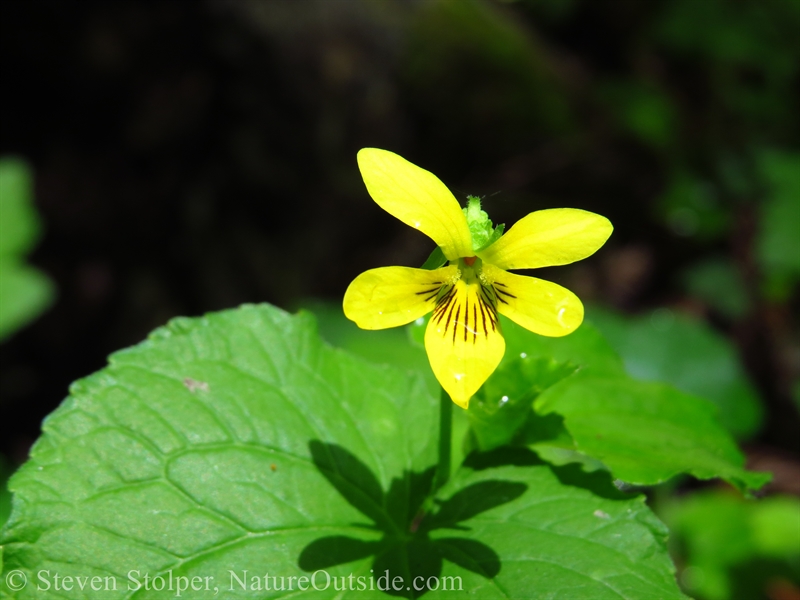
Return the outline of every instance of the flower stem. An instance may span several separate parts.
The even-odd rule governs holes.
[[[448,481],[450,474],[453,408],[453,404],[448,394],[442,388],[440,396],[440,416],[439,439],[439,459],[436,473],[435,486],[436,490],[440,489]]]

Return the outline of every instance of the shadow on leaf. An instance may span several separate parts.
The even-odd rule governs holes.
[[[421,597],[427,590],[416,590],[408,584],[418,582],[417,588],[431,577],[440,577],[444,559],[486,578],[494,578],[501,570],[500,560],[496,552],[482,542],[466,537],[431,538],[431,532],[443,529],[469,532],[469,527],[461,523],[483,512],[512,501],[521,496],[528,487],[523,483],[499,480],[487,480],[468,486],[442,502],[433,501],[435,466],[420,473],[407,471],[390,482],[388,491],[384,492],[378,480],[365,464],[341,446],[313,440],[309,445],[314,464],[340,495],[371,522],[354,524],[382,532],[381,540],[369,542],[346,536],[328,536],[312,541],[302,551],[298,560],[299,567],[306,572],[329,568],[373,556],[372,574],[377,586],[390,595],[411,598]],[[399,575],[403,582],[400,591],[383,584],[393,581]],[[337,587],[335,578],[331,576],[333,587]],[[339,590],[348,582],[341,580]]]

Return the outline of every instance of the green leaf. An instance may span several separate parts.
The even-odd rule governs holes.
[[[541,414],[558,413],[564,417],[566,427],[572,436],[579,451],[603,462],[618,479],[637,485],[654,485],[681,473],[688,473],[700,479],[723,478],[742,489],[759,488],[770,479],[769,474],[748,472],[743,469],[744,459],[733,440],[717,422],[713,405],[703,399],[685,394],[667,385],[640,381],[612,375],[597,375],[587,370],[576,374],[543,392],[533,406]]]
[[[317,320],[319,332],[322,338],[329,343],[376,364],[392,365],[432,375],[424,348],[411,342],[406,331],[402,327],[380,330],[361,330],[355,323],[344,316],[341,303],[332,303],[309,300],[302,303],[301,306],[313,313]],[[435,384],[435,379],[431,379],[431,385]]]
[[[10,474],[8,470],[2,455],[0,455],[0,527],[6,522],[11,510],[11,496],[7,487],[7,481]],[[0,551],[0,560],[2,560],[2,554]]]
[[[40,232],[40,224],[32,202],[32,176],[26,163],[18,159],[12,158],[1,158],[0,163],[0,225],[2,233],[0,237],[0,256],[21,255],[30,250],[38,239]]]
[[[544,460],[552,464],[560,466],[572,463],[579,463],[585,472],[590,472],[598,470],[607,470],[607,466],[598,460],[578,451],[575,441],[564,425],[564,418],[555,413],[544,415],[532,412],[521,431],[520,443],[528,447]]]
[[[625,373],[623,364],[616,351],[593,323],[585,322],[574,332],[568,336],[557,338],[537,335],[517,325],[505,317],[501,317],[501,325],[506,344],[505,360],[510,360],[516,357],[525,358],[531,357],[552,360],[560,364],[566,364],[585,369],[590,369],[596,373],[621,374]]]
[[[54,296],[54,289],[50,281],[40,272],[24,264],[22,257],[34,244],[39,235],[40,225],[31,201],[31,174],[25,163],[16,159],[0,159],[0,341],[32,320],[50,305]]]
[[[743,317],[750,308],[750,303],[745,285],[741,274],[732,261],[722,258],[714,258],[697,263],[688,269],[683,275],[683,283],[688,292],[729,318],[736,319]]]
[[[578,366],[567,363],[561,363],[541,357],[526,357],[512,357],[504,361],[470,401],[468,415],[478,450],[487,451],[512,442],[521,428],[533,417],[532,408],[533,400],[545,389],[573,373]]]
[[[784,153],[773,151],[764,153],[760,158],[760,170],[766,182],[768,191],[766,201],[761,205],[760,224],[756,246],[757,256],[768,278],[769,293],[779,298],[788,296],[794,283],[800,278],[800,206],[797,201],[800,196],[800,153]]]
[[[629,318],[592,306],[587,312],[587,318],[599,328],[623,358],[627,372],[637,379],[668,382],[685,392],[707,399],[717,407],[719,421],[738,438],[747,438],[757,432],[763,419],[763,409],[756,391],[741,367],[736,351],[731,343],[702,322],[676,313],[668,309],[658,309],[650,314]]]
[[[681,579],[688,591],[703,598],[718,600],[759,597],[767,581],[781,578],[798,581],[800,573],[800,502],[796,497],[776,496],[757,501],[748,501],[728,492],[707,490],[670,503],[663,510],[675,538],[676,544],[683,551],[682,562],[686,565]],[[747,588],[742,589],[741,573],[747,573]]]
[[[667,93],[652,86],[627,82],[612,82],[601,87],[601,95],[616,115],[622,126],[645,142],[657,148],[667,148],[674,145],[678,118],[676,109]]]
[[[519,448],[506,457],[477,455],[433,499],[431,489],[436,460],[438,399],[419,375],[366,362],[320,342],[310,314],[289,315],[270,306],[248,306],[195,319],[176,319],[138,346],[113,355],[107,368],[72,385],[70,397],[44,422],[44,433],[9,486],[16,495],[14,513],[0,536],[6,571],[20,569],[34,582],[41,569],[75,578],[72,592],[24,588],[15,598],[164,598],[167,592],[128,591],[131,576],[143,584],[145,575],[183,583],[211,580],[211,588],[190,597],[247,598],[273,596],[258,589],[267,573],[292,589],[276,596],[361,598],[378,596],[358,590],[359,577],[376,579],[387,570],[410,585],[415,577],[442,576],[441,582],[464,586],[455,596],[549,598],[557,594],[576,599],[681,599],[664,546],[666,531],[639,497],[626,496],[613,487],[607,474],[586,475],[573,467],[554,469]],[[297,592],[298,580],[320,569],[337,578],[353,575],[354,591]],[[117,583],[117,591],[98,593],[76,588],[93,575]],[[439,590],[424,595],[432,599],[455,595]],[[414,598],[413,590],[402,589],[392,594]]]
[[[505,561],[499,574],[490,582],[461,565],[447,565],[442,575],[462,576],[465,588],[481,598],[530,598],[611,599],[682,598],[676,587],[665,552],[667,530],[648,509],[642,496],[631,497],[621,493],[612,486],[606,474],[586,475],[576,467],[555,468],[532,461],[527,466],[502,466],[480,470],[462,469],[441,492],[444,497],[439,514],[448,526],[459,525],[467,531],[444,531],[430,537],[440,541],[446,536],[451,540],[464,540],[475,535]],[[487,511],[478,511],[473,503],[491,503],[492,487],[507,495],[510,482],[525,485],[525,493],[513,502],[500,504]],[[446,519],[451,513],[458,515],[448,523]]]
[[[501,326],[506,342],[506,353],[499,367],[472,399],[467,413],[471,427],[473,447],[485,451],[510,443],[527,445],[548,461],[558,465],[576,461],[583,462],[590,469],[599,468],[599,463],[578,453],[570,436],[561,425],[553,431],[553,424],[549,419],[536,414],[532,410],[533,402],[544,390],[581,369],[589,369],[599,373],[624,374],[622,363],[611,347],[591,324],[583,324],[574,334],[561,338],[550,338],[536,335],[501,316]]]
[[[730,214],[720,202],[715,184],[687,170],[678,170],[671,174],[671,180],[657,204],[657,210],[674,234],[681,236],[696,236],[703,239],[716,239],[728,230],[731,223]]]
[[[12,260],[0,258],[0,339],[5,338],[25,324],[31,321],[50,305],[54,296],[54,288],[50,280],[38,270]]]
[[[593,325],[588,321],[571,335],[561,338],[547,338],[531,333],[505,319],[500,319],[507,346],[502,364],[472,400],[468,414],[474,448],[489,450],[504,444],[525,444],[544,459],[558,465],[579,461],[589,471],[605,467],[618,478],[630,483],[649,485],[662,482],[680,473],[688,473],[700,478],[721,477],[742,488],[758,488],[770,477],[766,474],[750,473],[742,468],[743,458],[729,434],[718,424],[715,407],[705,399],[683,393],[669,386],[639,382],[627,376],[619,358]],[[642,347],[641,354],[658,350]]]

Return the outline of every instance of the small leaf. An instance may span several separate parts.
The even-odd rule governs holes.
[[[23,262],[23,255],[34,245],[40,234],[40,224],[31,200],[31,174],[26,164],[19,159],[5,158],[0,160],[0,341],[33,319],[49,306],[54,296],[54,287],[46,276]]]
[[[535,416],[532,411],[533,400],[545,389],[573,373],[578,367],[569,363],[558,363],[550,359],[525,355],[525,358],[513,357],[504,361],[470,401],[468,415],[472,431],[475,437],[478,449],[486,451],[511,443],[525,423]]]
[[[13,260],[0,258],[0,339],[4,338],[32,320],[50,305],[54,296],[54,288],[50,280],[38,270]]]
[[[32,178],[30,170],[26,163],[21,160],[14,158],[5,157],[0,160],[0,223],[2,227],[2,235],[0,235],[0,256],[21,255],[29,251],[38,239],[40,232],[40,223],[32,202]]]
[[[681,473],[688,473],[700,479],[723,478],[742,489],[758,489],[771,478],[768,474],[748,472],[743,469],[744,458],[731,437],[717,422],[713,405],[701,398],[688,395],[664,384],[642,382],[620,376],[598,375],[584,370],[548,389],[537,398],[534,409],[541,414],[558,413],[564,417],[566,427],[574,439],[578,450],[605,463],[617,478],[636,485],[654,485]]]

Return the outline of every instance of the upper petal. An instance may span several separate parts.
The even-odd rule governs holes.
[[[447,293],[440,298],[435,311],[428,324],[425,335],[425,345],[433,372],[442,386],[456,404],[466,409],[470,398],[494,371],[502,358],[505,350],[505,343],[500,330],[496,312],[487,299],[478,282],[468,283],[460,279]]]
[[[359,151],[357,157],[360,170],[369,193],[376,203],[388,212],[408,225],[421,231],[434,240],[449,260],[473,255],[470,232],[465,217],[457,200],[443,183],[433,174],[409,162],[395,153],[373,148],[366,148]]]
[[[568,289],[551,282],[531,277],[509,273],[491,265],[483,264],[483,274],[488,288],[492,290],[498,311],[526,329],[543,336],[560,337],[568,334],[575,330],[583,321],[584,309],[580,299]]]
[[[613,227],[608,219],[594,213],[578,209],[561,208],[537,211],[529,214],[515,224],[495,243],[478,253],[481,259],[502,269],[525,269],[568,264],[590,256],[602,246],[612,233]]]
[[[437,296],[442,285],[454,281],[458,276],[458,267],[448,266],[434,270],[427,270],[404,267],[386,267],[369,270],[358,276],[350,285],[345,293],[343,307],[345,315],[363,329],[380,329],[404,325],[428,313],[434,308]]]

